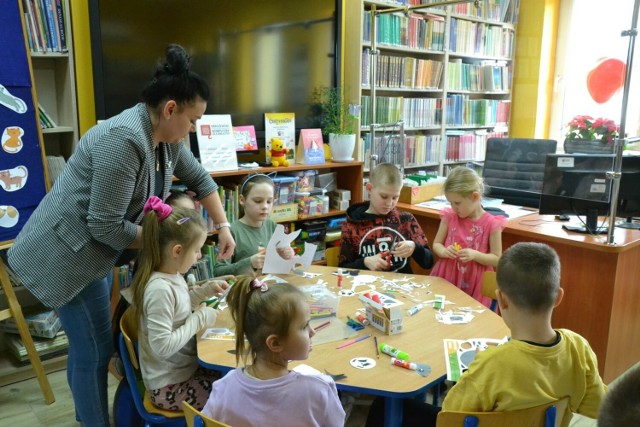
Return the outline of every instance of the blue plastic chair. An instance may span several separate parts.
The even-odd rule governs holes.
[[[168,411],[162,410],[154,406],[147,394],[141,377],[137,353],[137,323],[133,318],[133,310],[129,307],[125,312],[120,320],[120,325],[121,333],[119,339],[120,352],[125,372],[126,382],[128,383],[132,398],[138,413],[144,421],[144,426],[149,427],[160,425],[170,427],[185,427],[186,421],[183,412]]]

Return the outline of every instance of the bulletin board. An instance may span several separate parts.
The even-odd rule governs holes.
[[[44,153],[38,119],[37,103],[33,86],[33,77],[24,35],[19,1],[3,1],[2,22],[0,29],[0,39],[2,43],[0,50],[0,246],[15,238],[46,193]]]

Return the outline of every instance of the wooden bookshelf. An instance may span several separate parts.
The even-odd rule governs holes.
[[[362,105],[363,112],[360,131],[364,144],[358,147],[358,159],[364,161],[367,173],[371,147],[369,140],[371,112],[366,109],[370,103],[371,85],[369,71],[372,61],[377,61],[376,108],[376,123],[405,122],[405,143],[395,147],[399,152],[398,157],[389,156],[389,141],[377,143],[382,160],[400,164],[408,168],[435,171],[442,174],[452,165],[474,161],[483,161],[486,138],[493,136],[508,136],[513,75],[517,10],[509,10],[503,19],[495,9],[482,8],[478,16],[472,4],[445,6],[415,10],[406,19],[402,13],[377,15],[381,19],[377,26],[376,55],[371,54],[370,29],[370,11],[373,6],[378,10],[401,7],[398,1],[355,0],[346,3],[345,54],[345,94],[348,102]],[[416,61],[442,63],[441,78],[436,82],[419,84],[417,69],[413,74],[407,71]],[[419,17],[425,24],[425,39],[430,41],[417,48],[405,34],[410,34],[410,20]],[[476,30],[494,42],[474,43],[472,35]],[[376,130],[376,139],[386,135],[397,133],[397,128]],[[495,80],[478,77],[489,75],[489,71],[495,74]],[[517,6],[517,0],[509,3]]]

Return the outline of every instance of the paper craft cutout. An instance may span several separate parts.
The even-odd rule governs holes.
[[[19,213],[17,209],[13,206],[9,205],[0,205],[0,227],[9,228],[14,227],[18,223],[19,219]]]
[[[28,170],[25,166],[21,165],[15,167],[11,169],[0,170],[0,185],[5,191],[10,192],[19,190],[25,186],[27,181],[28,175]]]
[[[501,345],[508,341],[508,336],[500,340],[496,339],[477,338],[467,340],[443,339],[447,374],[447,380],[454,381],[458,381],[461,375],[467,370],[469,365],[473,360],[478,352],[483,351],[490,347]]]
[[[224,328],[207,328],[201,337],[203,339],[214,340],[235,341],[235,334],[228,329]]]
[[[358,369],[371,369],[376,366],[376,362],[374,359],[365,357],[357,357],[359,358],[355,358],[351,359],[350,364],[354,367]]]
[[[25,102],[21,99],[13,95],[0,83],[0,104],[10,109],[19,114],[24,114],[27,110],[27,106]]]
[[[15,154],[21,151],[24,145],[22,139],[21,139],[24,134],[24,130],[18,126],[14,126],[5,128],[2,136],[2,140],[1,144],[4,151],[10,154]]]
[[[318,245],[305,242],[305,246],[303,255],[295,255],[290,259],[286,260],[279,255],[276,247],[290,245],[300,233],[300,229],[286,235],[283,224],[278,224],[267,246],[264,264],[262,270],[263,273],[281,274],[287,274],[299,264],[305,270],[309,268],[313,260]]]

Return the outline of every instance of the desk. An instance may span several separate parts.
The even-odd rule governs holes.
[[[327,370],[333,374],[345,373],[347,378],[336,383],[337,389],[386,396],[385,425],[400,425],[402,418],[402,399],[422,394],[442,380],[446,374],[443,338],[463,339],[476,338],[502,338],[510,333],[498,315],[486,309],[483,313],[474,313],[476,317],[467,325],[446,325],[435,321],[435,311],[427,306],[412,317],[404,317],[402,334],[388,336],[369,325],[357,335],[369,333],[378,337],[378,343],[386,343],[408,353],[413,361],[430,365],[432,370],[429,376],[421,377],[415,372],[391,365],[389,356],[382,354],[376,359],[374,340],[370,338],[341,349],[336,349],[341,340],[314,346],[307,361],[291,362],[290,367],[305,363],[321,371]],[[413,295],[423,301],[433,299],[433,294],[442,294],[457,307],[469,306],[478,307],[479,303],[444,279],[433,277],[413,276],[415,284],[431,284],[427,288],[414,290]],[[201,332],[198,336],[198,356],[201,364],[207,368],[228,371],[236,366],[235,356],[227,352],[235,348],[235,341],[200,340]],[[320,278],[326,281],[330,290],[337,292],[335,267],[312,266],[310,271],[323,274],[317,278],[305,279],[296,275],[281,276],[292,284],[314,284]],[[357,299],[357,295],[370,289],[364,285],[355,289],[356,296],[341,298],[337,317],[346,324],[347,316],[353,317],[356,310],[363,307],[363,303]],[[375,368],[367,370],[356,369],[349,364],[353,357],[370,357],[377,361]],[[229,311],[225,310],[218,318],[215,327],[230,327]],[[401,274],[364,271],[360,274],[369,274],[389,279],[405,277]],[[400,292],[398,299],[405,303],[405,310],[416,304]],[[346,277],[342,285],[348,289],[352,283]],[[377,282],[377,289],[381,290],[381,284]],[[427,289],[433,293],[427,296]]]
[[[558,252],[562,264],[561,285],[565,291],[563,302],[555,309],[552,320],[554,328],[568,328],[586,337],[597,356],[599,371],[605,382],[609,383],[640,359],[640,286],[638,278],[640,267],[640,231],[616,228],[614,232],[615,245],[607,245],[606,234],[595,236],[571,232],[562,229],[562,223],[553,216],[534,214],[510,220],[502,234],[503,250],[518,242],[529,241],[546,243]],[[427,235],[429,242],[433,242],[439,223],[439,211],[399,202],[398,209],[413,213]],[[413,264],[414,271],[425,273]]]

